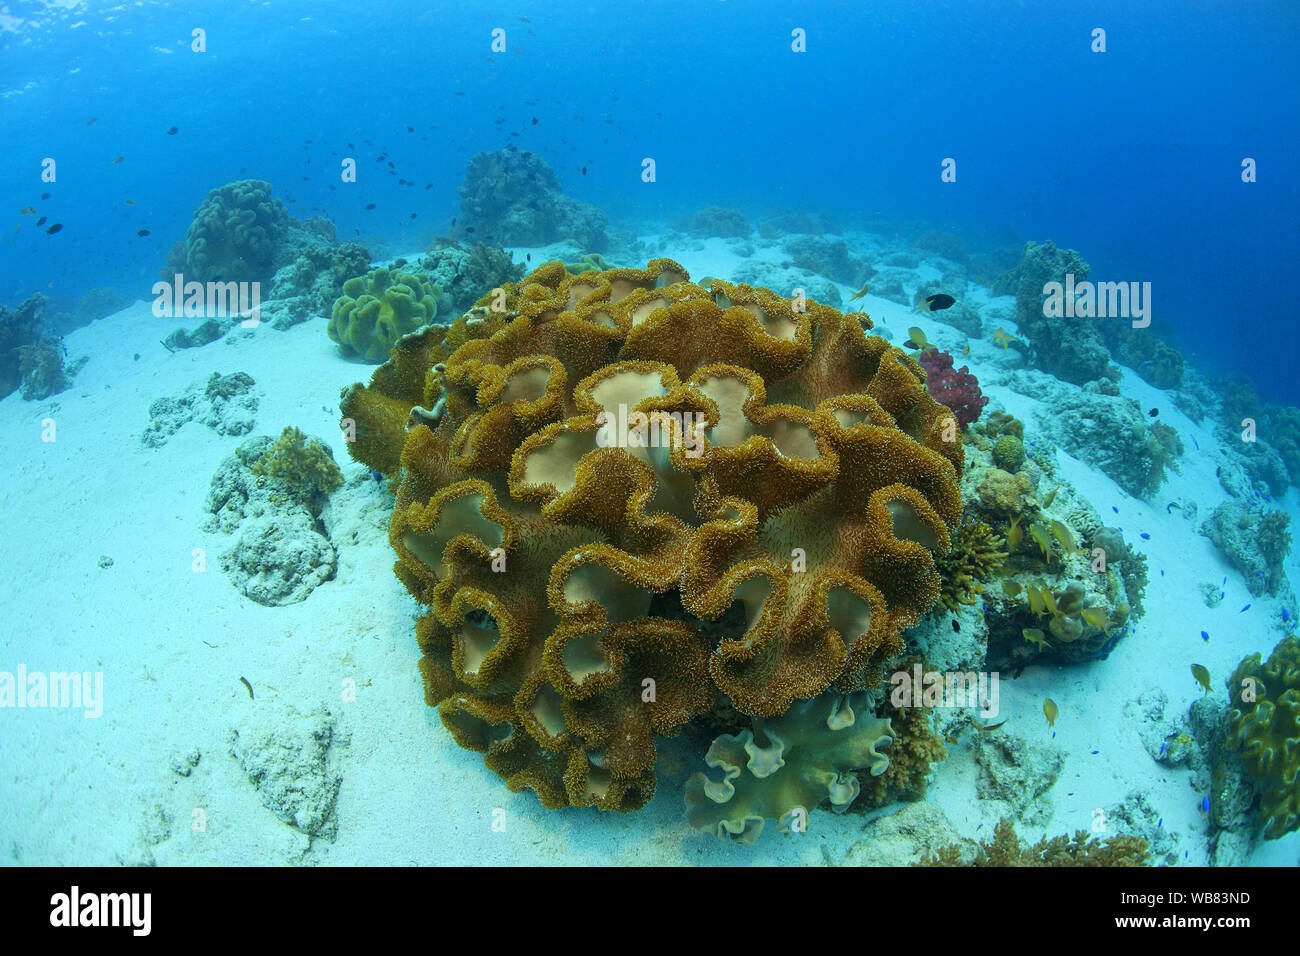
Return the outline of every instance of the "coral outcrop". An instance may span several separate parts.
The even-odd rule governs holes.
[[[1231,702],[1228,717],[1227,748],[1240,752],[1242,763],[1258,794],[1258,815],[1263,824],[1265,838],[1275,839],[1300,829],[1300,638],[1290,635],[1279,642],[1266,662],[1262,663],[1259,652],[1243,660],[1227,683]]]
[[[1210,538],[1242,574],[1251,593],[1256,596],[1286,592],[1287,584],[1283,563],[1291,545],[1290,516],[1285,510],[1267,508],[1253,500],[1235,499],[1218,506],[1200,528],[1200,533]]]
[[[471,245],[452,243],[439,245],[420,258],[419,266],[438,287],[438,314],[445,317],[462,315],[486,291],[520,279],[526,273],[523,263],[516,264],[506,251],[479,243]]]
[[[255,380],[241,371],[223,375],[214,372],[206,381],[192,383],[177,397],[162,397],[152,402],[148,408],[149,424],[141,436],[141,443],[147,447],[162,447],[186,422],[197,421],[225,436],[246,434],[252,430],[259,400],[254,388]]]
[[[927,395],[915,360],[862,329],[871,322],[812,302],[802,314],[770,290],[714,280],[703,289],[673,260],[655,259],[645,268],[570,275],[555,261],[484,299],[448,329],[433,327],[402,339],[368,386],[345,389],[341,404],[354,458],[401,476],[390,531],[400,580],[428,610],[417,626],[427,698],[460,745],[480,752],[513,789],[532,788],[547,806],[641,807],[654,793],[655,736],[671,734],[721,701],[742,715],[769,719],[830,688],[846,694],[872,685],[940,591],[934,556],[945,553],[962,510],[958,477],[964,457],[951,412]]]
[[[185,240],[183,267],[175,270],[184,273],[186,281],[217,282],[269,281],[274,273],[276,245],[289,229],[292,220],[283,204],[271,196],[272,184],[259,180],[242,180],[214,189],[196,211]],[[162,277],[167,280],[172,279],[171,270],[178,264],[173,261]]]
[[[951,844],[925,856],[920,865],[929,866],[1018,867],[1077,867],[1081,866],[1120,867],[1147,866],[1150,853],[1147,842],[1141,838],[1122,834],[1099,839],[1085,830],[1079,830],[1071,837],[1064,835],[1043,839],[1031,846],[1024,844],[1016,833],[1013,822],[1004,818],[996,825],[993,839],[977,846],[972,856],[959,844]]]
[[[342,295],[334,302],[327,333],[344,354],[359,357],[367,362],[378,363],[385,360],[399,338],[433,321],[438,314],[437,300],[441,290],[423,274],[381,267],[344,282]]]
[[[979,388],[978,380],[965,365],[955,371],[953,367],[954,363],[952,354],[933,348],[920,353],[920,362],[926,373],[926,388],[935,399],[952,410],[960,426],[964,428],[978,419],[988,400]]]
[[[508,147],[500,151],[478,154],[469,161],[460,191],[460,209],[452,231],[455,239],[501,246],[540,246],[567,239],[584,249],[602,253],[607,248],[606,215],[594,205],[564,195],[554,170],[544,159],[533,153]]]
[[[24,378],[23,349],[50,343],[42,337],[42,314],[49,301],[44,295],[34,294],[13,310],[0,306],[0,399],[18,389]]]
[[[882,775],[890,763],[885,749],[894,740],[889,720],[871,717],[868,694],[843,695],[834,692],[794,704],[784,715],[764,723],[756,735],[748,729],[713,740],[704,762],[721,776],[695,773],[686,784],[687,821],[698,828],[739,843],[752,844],[762,832],[766,820],[776,820],[782,832],[807,828],[809,813],[826,800],[836,812],[844,812],[859,795],[861,787],[855,771],[865,770],[872,778]]]

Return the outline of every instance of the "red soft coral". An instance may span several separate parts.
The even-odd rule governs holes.
[[[964,428],[978,419],[988,401],[979,388],[977,378],[963,365],[960,370],[953,371],[954,360],[952,354],[936,349],[928,349],[920,355],[920,362],[927,374],[927,388],[933,398],[953,411],[959,425]]]

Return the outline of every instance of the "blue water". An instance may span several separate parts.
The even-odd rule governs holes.
[[[208,190],[236,178],[266,178],[296,215],[326,214],[348,235],[397,248],[424,246],[454,215],[461,172],[468,156],[510,144],[540,153],[556,167],[565,190],[634,223],[718,203],[757,213],[770,208],[831,209],[846,226],[863,217],[932,222],[973,245],[1048,239],[1081,252],[1097,279],[1152,281],[1156,329],[1212,371],[1247,376],[1266,399],[1300,403],[1294,364],[1300,145],[1300,7],[1293,3],[935,3],[919,2],[787,4],[772,2],[623,3],[612,17],[599,4],[562,3],[494,12],[419,3],[326,4],[277,2],[264,5],[213,3],[118,5],[10,3],[0,36],[0,175],[6,199],[0,301],[11,306],[36,291],[72,296],[106,284],[141,297]],[[356,142],[364,176],[354,188],[329,190],[345,141]],[[17,215],[28,204],[65,228],[53,237]],[[367,167],[383,151],[418,190]],[[510,54],[488,54],[493,27],[506,28]],[[1258,161],[1258,182],[1240,182],[1242,157]],[[207,53],[190,52],[190,30],[207,29]],[[56,185],[38,179],[45,156],[58,161]],[[957,183],[941,184],[939,163],[957,159]],[[656,184],[639,181],[645,155],[659,164]],[[791,30],[806,30],[807,53],[791,52]],[[1106,53],[1089,50],[1094,27],[1106,29]]]

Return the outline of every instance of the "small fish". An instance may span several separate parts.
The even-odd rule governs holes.
[[[1169,502],[1166,507],[1167,514],[1171,513],[1171,511],[1175,506],[1175,502]]]
[[[1209,813],[1210,807],[1210,801],[1208,795],[1202,797],[1200,804],[1200,812],[1204,815]]]
[[[907,347],[915,349],[922,352],[932,349],[938,349],[933,343],[928,342],[924,333],[919,327],[911,327],[909,330],[909,339],[904,343]]]
[[[995,332],[993,336],[994,342],[1002,347],[1004,350],[1008,348],[1009,341],[1021,341],[1015,336],[1008,332],[1003,328],[999,327]]]
[[[1041,524],[1034,522],[1030,527],[1030,537],[1041,548],[1045,562],[1050,562],[1051,558],[1051,552],[1050,541],[1046,531]]]
[[[132,199],[128,199],[124,201],[124,205],[129,206],[135,206],[136,202]]]
[[[1199,444],[1195,438],[1196,437],[1192,437],[1192,441],[1197,451],[1198,450],[1199,452]]]
[[[1112,506],[1112,511],[1117,514],[1119,513],[1117,506]]]
[[[1054,592],[1048,587],[1040,587],[1040,593],[1047,611],[1051,614],[1053,618],[1061,616],[1061,611],[1057,605]]]
[[[1154,407],[1149,410],[1149,416],[1153,418],[1157,417],[1159,414],[1159,409]]]
[[[950,295],[943,293],[937,293],[926,297],[926,306],[922,308],[922,311],[931,312],[944,310],[949,308],[955,303],[955,299]]]
[[[1081,617],[1088,623],[1109,637],[1109,629],[1114,626],[1114,622],[1110,620],[1104,607],[1094,607],[1092,608],[1086,608],[1081,611]]]
[[[1054,727],[1055,721],[1059,714],[1059,709],[1056,703],[1050,698],[1044,698],[1043,711],[1049,727]]]
[[[1281,613],[1283,621],[1289,623],[1291,619],[1289,612],[1286,608],[1282,608]]]
[[[1022,591],[1021,585],[1017,582],[1008,578],[1002,582],[1003,588],[1007,595],[1013,599],[1019,596]]]
[[[414,219],[418,216],[415,212],[411,212],[409,216],[410,219]]]
[[[532,117],[531,120],[531,125],[538,125],[538,118],[536,117]]]
[[[1204,665],[1198,664],[1191,664],[1191,671],[1195,679],[1204,688],[1206,696],[1213,692],[1210,673]]]
[[[958,620],[954,618],[951,622],[952,628],[954,632],[960,632],[960,626]]]
[[[30,206],[26,206],[21,209],[19,215],[35,215],[36,209]]]
[[[1047,640],[1043,631],[1037,628],[1022,628],[1022,637],[1028,642],[1035,645],[1041,650],[1050,647],[1050,643]]]
[[[48,192],[46,192],[41,194],[40,198],[43,200],[47,200],[51,198],[51,194]]]
[[[43,216],[39,219],[38,219],[35,225],[38,227],[43,226],[47,220],[47,217]]]
[[[1060,543],[1066,553],[1073,553],[1080,550],[1074,542],[1073,535],[1070,529],[1063,523],[1057,520],[1053,520],[1051,524],[1053,534]]]
[[[526,260],[527,262],[531,262],[531,254],[529,253],[527,254],[526,255]]]
[[[47,235],[52,235],[56,234],[62,230],[63,226],[61,223],[55,223],[49,227],[46,231]]]
[[[150,235],[150,230],[146,229],[141,229],[143,230],[138,231],[137,236],[142,238]]]
[[[1058,484],[1053,490],[1044,497],[1043,502],[1043,507],[1050,507],[1055,497],[1061,486]]]
[[[1026,590],[1031,612],[1037,617],[1041,617],[1046,613],[1046,609],[1041,590],[1033,585],[1029,585]]]
[[[586,166],[582,166],[581,171],[582,175],[586,176],[588,171]]]
[[[97,117],[93,117],[88,120],[87,125],[87,126],[91,126],[92,125],[97,121]]]
[[[178,132],[178,127],[172,126],[166,131],[166,135],[176,135]]]
[[[1144,540],[1150,540],[1151,534],[1143,532],[1139,536]]]
[[[1007,538],[1008,550],[1014,552],[1023,541],[1024,535],[1019,523],[1021,516],[1017,515],[1010,522]]]
[[[406,129],[408,133],[413,133],[414,131],[413,127],[408,125]]]
[[[125,158],[124,156],[119,156],[112,161],[111,165],[115,166],[123,162]]]
[[[1210,636],[1206,630],[1201,630],[1200,635],[1204,641],[1208,642],[1210,640]]]
[[[862,288],[856,292],[851,296],[850,301],[854,301],[865,296],[868,291],[868,285],[864,284]]]
[[[962,357],[968,356],[971,348],[968,343],[962,350]]]
[[[1004,725],[1009,719],[1009,717],[1005,717],[1000,720],[990,724],[979,724],[978,727],[983,732],[990,732]]]
[[[372,203],[365,206],[364,209],[368,211],[376,208],[375,204]]]
[[[1162,742],[1158,756],[1163,757],[1167,750],[1168,745],[1166,740],[1166,742]]]
[[[1248,602],[1240,611],[1239,613],[1243,613],[1251,608],[1252,605]]]

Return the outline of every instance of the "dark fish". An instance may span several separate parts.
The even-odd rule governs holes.
[[[927,307],[922,311],[938,311],[946,309],[950,307],[955,303],[955,299],[951,296],[943,293],[937,293],[926,297]]]
[[[1286,608],[1282,608],[1281,613],[1284,622],[1289,623],[1291,618],[1289,613]]]
[[[150,235],[150,230],[146,229],[141,229],[143,230],[138,231],[137,236],[142,238]]]
[[[46,200],[50,199],[51,195],[49,192],[41,194],[41,199]]]
[[[456,226],[456,218],[451,219],[451,226],[454,227]]]
[[[57,223],[50,226],[46,231],[47,235],[52,235],[57,233],[61,231],[63,227],[62,223]]]
[[[92,125],[97,121],[97,117],[93,117],[88,120],[87,125],[88,126]]]
[[[1149,533],[1140,533],[1140,537],[1145,540],[1149,540],[1151,536],[1150,535]]]
[[[47,220],[47,217],[43,216],[34,224],[38,227],[44,225]]]
[[[417,214],[413,212],[411,213],[410,214],[410,219],[415,219]]]
[[[432,188],[434,184],[430,183],[424,187],[426,190]]]
[[[407,125],[406,129],[408,133],[414,132],[413,127]]]
[[[1243,613],[1251,608],[1252,605],[1248,602],[1241,610],[1239,613]]]
[[[532,117],[531,122],[532,125],[537,125],[538,123],[538,118],[536,117]]]
[[[37,212],[34,207],[26,206],[21,209],[19,215],[33,215]]]
[[[1210,639],[1208,632],[1203,629],[1200,634],[1204,641],[1208,642]]]
[[[375,209],[375,204],[371,203],[372,204],[369,204],[364,207],[367,211]]]
[[[136,205],[135,201],[131,199],[124,200],[124,205],[130,206],[134,206]]]
[[[954,618],[951,622],[952,628],[954,632],[959,632],[960,630],[959,622]]]
[[[529,253],[530,254],[526,254],[526,261],[531,262],[531,254]],[[1283,611],[1285,617],[1285,610],[1284,612]]]
[[[583,166],[581,170],[583,176],[587,175],[587,167]]]
[[[1159,412],[1158,408],[1153,407],[1149,411],[1149,416],[1154,418],[1158,416]]]
[[[471,233],[475,232],[475,227],[468,227],[466,230],[467,233]]]
[[[117,165],[124,161],[125,157],[123,156],[119,156],[112,161],[111,165]]]
[[[166,135],[174,135],[178,133],[178,127],[173,126],[166,131]]]

